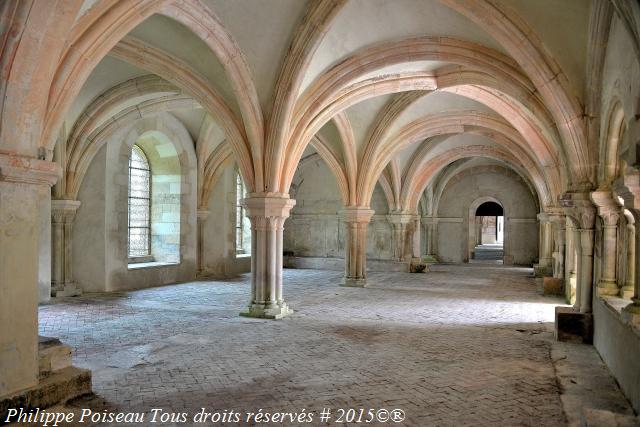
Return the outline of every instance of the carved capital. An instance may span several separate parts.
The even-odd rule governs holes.
[[[76,200],[59,199],[55,199],[51,201],[51,214],[53,223],[65,223],[69,224],[73,222],[77,210],[81,204],[81,202]]]
[[[371,219],[375,212],[367,207],[353,206],[355,207],[348,207],[340,211],[339,213],[342,218],[344,222],[351,223],[369,223]]]
[[[284,219],[288,218],[291,210],[295,204],[295,200],[289,198],[288,195],[279,193],[250,193],[249,196],[241,201],[242,206],[247,210],[247,215],[253,222],[256,217],[272,218],[271,217]]]
[[[598,211],[598,215],[602,218],[606,227],[612,227],[616,226],[620,217],[620,204],[617,199],[617,197],[609,189],[604,191],[596,191],[591,193],[591,199],[597,207]]]
[[[592,229],[595,224],[595,220],[596,210],[590,198],[589,193],[583,192],[569,192],[564,194],[560,201],[562,207],[564,212],[575,224],[577,228],[586,229]]]
[[[599,212],[599,216],[603,219],[604,225],[606,227],[615,227],[618,223],[620,216],[620,212],[615,210],[604,210],[606,211]]]

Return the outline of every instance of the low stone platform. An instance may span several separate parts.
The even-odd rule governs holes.
[[[589,313],[583,313],[577,312],[571,307],[555,307],[555,337],[560,341],[588,344],[593,344],[593,315]]]
[[[71,366],[71,357],[72,351],[70,347],[61,343],[57,338],[39,337],[39,383],[33,387],[4,398],[0,402],[0,420],[5,421],[10,408],[23,408],[25,411],[38,408],[42,409],[57,405],[63,404],[72,399],[88,394],[92,392],[92,379],[90,370],[78,368]]]
[[[560,278],[548,277],[548,276],[543,278],[543,295],[564,295],[564,280]]]

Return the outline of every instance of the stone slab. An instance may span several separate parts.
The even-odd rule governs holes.
[[[563,341],[577,343],[592,344],[593,340],[593,315],[589,313],[585,313],[575,312],[572,307],[564,307],[560,306],[555,308],[555,336],[558,341]]]
[[[589,408],[586,408],[583,415],[582,426],[587,427],[640,427],[640,420],[636,417],[631,415],[621,414],[609,411]]]
[[[547,276],[543,278],[543,295],[564,295],[564,280],[560,278],[549,277]]]

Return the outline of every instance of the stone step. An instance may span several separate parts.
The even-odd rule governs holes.
[[[640,421],[637,416],[617,413],[605,410],[601,410],[589,408],[585,408],[583,415],[582,426],[587,427],[640,427]]]
[[[72,366],[72,349],[55,338],[45,337],[39,336],[39,373],[41,378],[49,376],[53,372]]]
[[[0,400],[0,420],[6,420],[10,409],[17,409],[22,408],[26,411],[38,408],[43,409],[62,404],[77,397],[91,393],[91,371],[70,366],[59,370],[54,371],[49,375],[41,379],[37,385],[29,389],[21,391],[12,396]]]

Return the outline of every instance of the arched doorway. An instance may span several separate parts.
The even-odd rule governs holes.
[[[484,261],[496,263],[502,263],[504,259],[506,234],[505,225],[505,215],[503,206],[498,200],[492,197],[483,197],[473,202],[469,208],[468,229],[469,227],[468,240],[468,262],[480,262]]]

